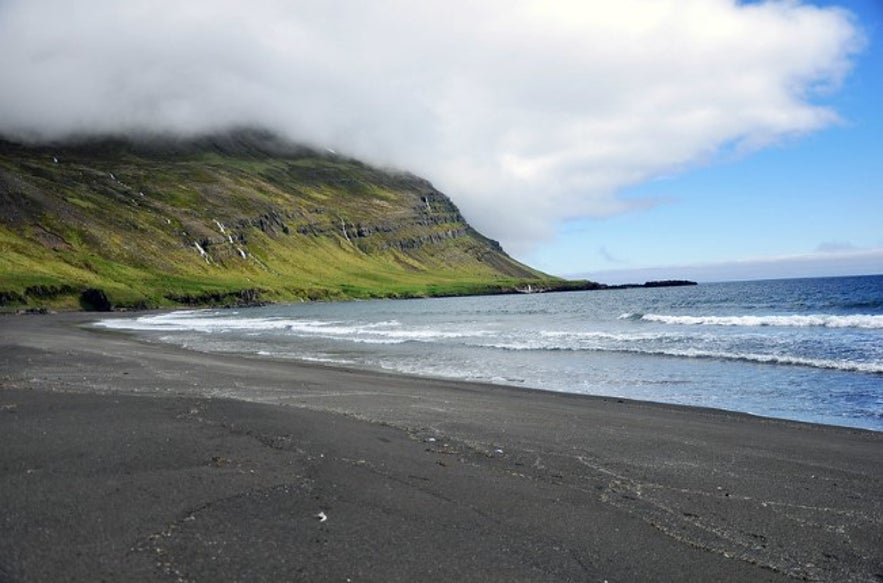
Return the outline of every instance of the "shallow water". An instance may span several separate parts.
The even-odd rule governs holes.
[[[249,353],[468,380],[478,380],[577,393],[614,396],[727,409],[782,418],[872,429],[883,432],[883,276],[719,283],[687,287],[413,300],[281,305],[233,310],[199,310],[103,321],[101,326],[139,331],[151,338],[200,350]]]

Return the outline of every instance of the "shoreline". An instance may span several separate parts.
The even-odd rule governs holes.
[[[614,291],[628,289],[694,286],[699,282],[684,280],[650,280],[642,283],[606,284],[583,279],[570,279],[535,280],[528,280],[522,288],[518,282],[504,286],[489,284],[482,291],[441,293],[417,293],[400,295],[396,293],[362,296],[336,296],[325,299],[300,299],[301,302],[326,302],[380,300],[400,300],[463,297],[509,295],[529,293],[562,293],[592,291]],[[220,293],[219,299],[225,298],[236,301],[219,303],[209,301],[158,307],[137,307],[127,304],[115,305],[103,296],[103,289],[94,289],[102,298],[94,305],[100,305],[100,309],[74,308],[53,308],[51,303],[47,304],[39,302],[37,306],[28,306],[28,296],[15,291],[5,293],[18,296],[19,303],[0,303],[0,315],[52,315],[60,313],[115,314],[125,313],[133,314],[195,309],[235,309],[294,303],[294,299],[280,302],[256,298],[241,300],[240,295],[251,296],[259,290],[231,290]],[[533,284],[540,285],[535,289],[531,288]],[[68,286],[73,294],[75,288]]]
[[[2,517],[10,535],[0,545],[0,580],[132,578],[150,580],[218,578],[376,580],[707,580],[713,578],[748,580],[869,580],[883,573],[883,434],[874,431],[775,419],[719,410],[411,376],[260,357],[194,352],[169,345],[142,342],[125,333],[81,327],[107,314],[73,313],[0,319],[0,413]],[[248,390],[254,400],[227,399]]]
[[[583,393],[571,391],[564,388],[546,388],[533,384],[511,382],[506,380],[486,380],[409,372],[375,366],[362,366],[358,363],[346,364],[342,363],[257,353],[213,351],[202,351],[170,343],[164,343],[176,349],[201,354],[221,354],[261,361],[265,360],[311,367],[316,366],[331,370],[347,370],[355,372],[370,372],[407,378],[419,383],[427,380],[484,385],[499,387],[508,387],[514,390],[525,390],[577,396],[581,398],[599,398],[603,400],[612,399],[652,405],[683,407],[690,409],[719,411],[730,414],[741,414],[756,418],[821,426],[855,429],[883,433],[883,427],[873,427],[862,423],[863,418],[841,417],[830,416],[826,419],[817,419],[794,413],[789,417],[782,417],[752,410],[684,402],[657,400],[650,398],[630,397],[612,393]],[[161,316],[187,310],[173,309],[160,309],[135,313],[113,313],[86,319],[83,325],[113,318],[128,319],[144,316]],[[133,341],[153,344],[159,342],[138,330],[98,326],[92,326],[88,329],[94,332],[113,332],[128,335]],[[226,308],[192,308],[196,310],[221,310]],[[231,396],[248,401],[247,396]]]

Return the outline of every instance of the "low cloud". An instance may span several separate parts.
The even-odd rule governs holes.
[[[0,134],[37,140],[96,133],[163,132],[194,134],[245,125],[263,126],[292,139],[419,172],[449,194],[476,226],[517,253],[552,235],[558,223],[574,218],[607,216],[649,206],[659,201],[617,198],[617,192],[628,186],[710,161],[720,153],[755,149],[838,122],[836,112],[816,103],[819,96],[837,89],[864,39],[848,12],[835,8],[820,8],[795,1],[741,4],[733,0],[440,1],[270,0],[174,0],[6,0],[0,3]]]

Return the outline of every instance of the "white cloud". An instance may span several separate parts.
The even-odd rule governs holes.
[[[863,41],[848,12],[787,1],[743,5],[731,0],[484,0],[426,0],[417,3],[400,0],[252,0],[126,0],[6,0],[0,3],[0,133],[51,138],[82,132],[165,131],[196,133],[242,124],[260,124],[299,141],[326,146],[421,173],[453,197],[474,225],[516,252],[553,233],[556,223],[570,218],[608,215],[655,203],[616,198],[621,188],[709,160],[722,149],[752,149],[836,123],[836,112],[813,103],[819,92],[836,89]]]

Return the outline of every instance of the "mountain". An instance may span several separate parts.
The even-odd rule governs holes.
[[[32,307],[107,309],[379,297],[407,297],[509,292],[526,287],[560,287],[565,283],[511,259],[498,245],[469,226],[453,203],[424,179],[409,174],[378,169],[352,159],[291,144],[263,131],[245,130],[185,140],[167,137],[95,139],[74,143],[32,146],[0,140],[0,305],[10,309]]]

